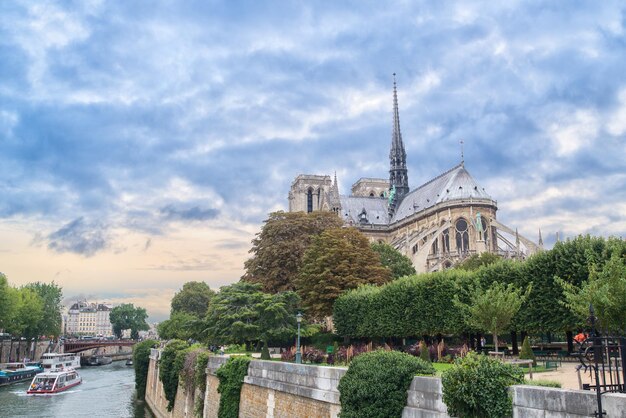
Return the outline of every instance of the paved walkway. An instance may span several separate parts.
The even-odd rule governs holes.
[[[581,363],[575,362],[564,362],[556,370],[539,373],[533,373],[533,380],[549,380],[561,382],[563,388],[572,389],[580,389],[576,368]],[[581,373],[581,378],[584,383],[590,383],[591,381],[589,373],[585,374]],[[538,364],[542,364],[543,362],[539,360]],[[529,379],[528,373],[525,378]]]

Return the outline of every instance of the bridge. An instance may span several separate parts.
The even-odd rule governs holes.
[[[77,353],[88,350],[102,347],[119,346],[131,346],[135,345],[138,341],[130,340],[67,340],[64,344],[64,353]]]

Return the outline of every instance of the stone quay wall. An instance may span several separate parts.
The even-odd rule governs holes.
[[[242,387],[239,416],[243,418],[280,417],[336,418],[340,410],[339,394],[337,387],[347,369],[336,367],[327,367],[268,361],[252,360]],[[529,386],[524,385],[511,387],[514,409],[512,418],[546,418],[550,417],[579,418],[592,416],[596,409],[596,392]],[[204,396],[203,418],[216,418],[219,406],[218,380],[214,373],[228,358],[221,356],[211,356],[207,368],[207,391],[203,394],[187,394],[180,385],[173,411],[167,412],[167,405],[158,376],[158,350],[152,350],[146,393],[146,402],[157,418],[180,418],[193,417],[194,397]],[[402,418],[451,418],[442,400],[443,394],[440,378],[418,376],[413,379],[407,394],[407,404],[403,411]],[[626,418],[626,394],[603,394],[602,399],[606,418]]]

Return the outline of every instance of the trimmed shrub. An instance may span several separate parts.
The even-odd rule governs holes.
[[[431,364],[427,363],[420,359],[402,352],[378,350],[360,355],[351,362],[347,372],[341,380],[338,386],[340,394],[341,407],[340,418],[400,417],[407,400],[407,391],[415,374],[435,375],[435,371]]]
[[[261,353],[261,357],[259,357],[263,360],[271,360],[271,356],[269,352],[269,349],[267,345],[267,342],[263,342]]]
[[[303,353],[303,361],[305,361],[316,364],[319,364],[323,362],[325,358],[325,353],[322,351],[312,347],[306,347]]]
[[[173,409],[179,381],[179,375],[184,363],[184,358],[181,360],[178,353],[188,348],[188,344],[184,341],[178,340],[171,340],[165,347],[161,354],[159,368],[159,377],[162,383],[165,396],[168,401],[167,408],[169,412]]]
[[[137,399],[142,400],[145,398],[145,393],[149,364],[150,349],[155,347],[159,343],[154,340],[145,340],[134,345],[133,350],[133,364],[135,372],[135,386],[137,395]]]
[[[232,357],[217,370],[216,374],[219,380],[218,391],[221,394],[218,413],[218,418],[238,418],[241,393],[241,388],[243,385],[243,378],[247,375],[249,362],[251,361],[251,357]]]
[[[537,365],[535,356],[531,348],[528,336],[527,335],[524,339],[519,356],[520,360],[521,359],[533,360],[533,366]]]
[[[461,418],[501,418],[510,417],[512,413],[512,404],[508,391],[509,386],[515,384],[522,384],[524,380],[524,373],[519,367],[503,363],[496,359],[492,359],[486,356],[470,353],[463,358],[456,361],[454,366],[442,373],[443,401],[447,406],[449,415]]]

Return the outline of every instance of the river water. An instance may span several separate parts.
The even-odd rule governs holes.
[[[74,388],[62,393],[53,395],[25,395],[29,382],[0,387],[0,417],[30,417],[123,418],[153,418],[152,414],[148,412],[143,403],[139,403],[134,400],[134,368],[126,366],[122,360],[105,366],[95,367],[84,367],[77,370],[83,379],[82,383]]]

